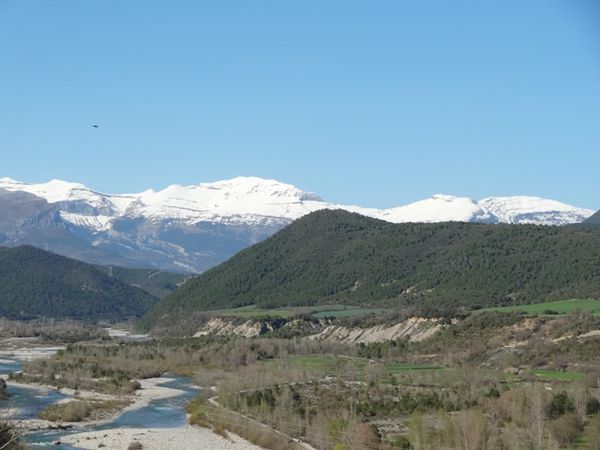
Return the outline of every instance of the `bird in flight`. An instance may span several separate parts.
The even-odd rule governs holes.
[[[99,128],[99,126],[95,124],[90,125],[94,128]]]

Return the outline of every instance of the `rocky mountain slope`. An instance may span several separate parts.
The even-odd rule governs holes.
[[[190,186],[172,185],[160,191],[148,190],[141,193],[112,195],[98,193],[81,184],[55,180],[40,184],[23,183],[7,178],[0,178],[0,245],[30,244],[71,257],[98,264],[116,264],[131,267],[153,267],[184,272],[201,272],[225,260],[240,250],[264,239],[298,218],[320,209],[342,209],[394,223],[456,221],[494,223],[528,223],[550,225],[561,225],[580,222],[592,215],[593,211],[535,197],[495,197],[476,201],[468,198],[439,195],[404,206],[387,209],[378,209],[335,204],[324,201],[315,194],[281,182],[252,177],[239,177],[234,179]]]

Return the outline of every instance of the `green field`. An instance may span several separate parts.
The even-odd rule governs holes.
[[[422,364],[395,363],[390,363],[385,366],[385,371],[390,374],[402,374],[406,373],[423,371],[432,370],[446,370],[442,367]]]
[[[318,318],[331,317],[339,318],[354,317],[385,314],[388,310],[380,308],[370,308],[352,307],[343,308],[329,309],[317,312],[312,316]]]
[[[284,361],[292,367],[299,368],[310,371],[321,372],[325,372],[331,369],[335,364],[335,357],[328,355],[296,355],[282,360],[283,363]]]
[[[270,309],[260,308],[254,305],[247,306],[236,308],[207,311],[209,313],[223,317],[238,317],[250,319],[255,319],[269,317],[289,318],[301,314],[309,313],[315,309],[313,308],[276,308]]]
[[[286,370],[293,369],[305,371],[319,377],[323,377],[338,372],[343,368],[343,372],[362,378],[364,373],[364,369],[368,364],[369,360],[365,358],[339,355],[340,356],[330,355],[295,355],[287,357],[268,360],[264,360],[263,363],[268,365],[277,367],[281,370]]]
[[[351,372],[361,380],[364,376],[365,372],[370,360],[366,358],[347,356],[341,355],[337,356],[329,355],[295,355],[295,356],[274,360],[264,361],[268,364],[282,364],[288,367],[305,370],[323,376],[335,371],[341,367],[345,367],[345,370]],[[443,367],[424,364],[416,364],[391,362],[384,365],[383,370],[387,375],[405,375],[414,374],[425,371],[435,371],[450,370]]]
[[[546,314],[568,314],[578,310],[592,313],[592,314],[600,316],[600,299],[575,299],[573,300],[566,300],[524,305],[489,308],[478,310],[482,312],[489,311],[505,312],[522,311],[528,314],[535,314],[539,315]]]
[[[339,318],[364,316],[382,314],[388,310],[377,308],[366,308],[338,305],[330,305],[307,307],[288,307],[268,309],[264,308],[260,308],[255,305],[250,305],[244,307],[207,311],[215,315],[225,317],[238,317],[251,319],[255,319],[267,317],[289,318],[305,314],[309,314],[316,318],[333,317]]]
[[[585,376],[581,373],[577,372],[561,371],[557,371],[542,369],[538,369],[531,371],[535,376],[546,379],[560,381],[575,381],[580,380]]]

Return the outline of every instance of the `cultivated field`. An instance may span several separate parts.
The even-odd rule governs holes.
[[[489,311],[506,312],[522,311],[528,314],[543,315],[568,314],[577,311],[589,312],[600,317],[600,299],[574,299],[572,300],[565,300],[533,304],[490,308],[486,308],[479,311],[487,312]]]

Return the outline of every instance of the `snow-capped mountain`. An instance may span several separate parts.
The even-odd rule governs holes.
[[[84,253],[87,260],[105,263],[109,254],[112,262],[135,266],[155,266],[172,270],[201,271],[220,262],[245,247],[263,239],[297,218],[319,209],[343,209],[391,222],[425,222],[458,221],[496,223],[528,223],[548,225],[559,225],[581,222],[592,215],[594,211],[535,197],[492,197],[477,201],[468,198],[439,195],[407,205],[388,209],[378,209],[335,204],[324,201],[315,194],[281,182],[253,177],[238,177],[233,179],[189,186],[173,185],[159,191],[149,190],[140,193],[112,195],[96,192],[81,184],[55,180],[40,184],[23,183],[5,177],[0,180],[0,244],[16,245],[20,243],[45,244],[50,250],[76,257]],[[13,228],[3,225],[2,214],[12,217]],[[14,204],[31,206],[16,212]]]
[[[485,198],[477,203],[490,212],[496,219],[500,223],[511,223],[553,225],[563,225],[582,222],[594,213],[592,210],[577,208],[557,201],[544,199],[539,197],[521,196],[515,196],[511,197],[495,197]]]

